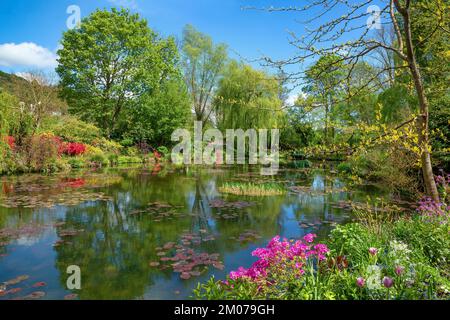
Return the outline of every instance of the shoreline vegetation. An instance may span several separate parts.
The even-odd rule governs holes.
[[[301,240],[281,239],[278,235],[264,248],[257,249],[251,254],[260,259],[251,266],[243,267],[230,273],[226,279],[217,280],[214,276],[207,282],[198,285],[192,296],[197,299],[223,300],[351,300],[450,300],[450,224],[450,207],[443,204],[436,204],[429,198],[421,201],[416,212],[408,215],[401,215],[396,219],[393,212],[388,221],[377,218],[372,211],[359,212],[357,222],[337,226],[323,243],[315,243],[316,234],[308,234]]]

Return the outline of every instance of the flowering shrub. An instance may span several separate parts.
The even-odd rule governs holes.
[[[64,148],[63,153],[70,156],[77,156],[81,155],[85,153],[87,149],[86,145],[79,143],[66,143],[65,145],[64,143]]]
[[[268,282],[269,270],[275,267],[277,268],[281,267],[294,266],[294,270],[299,276],[305,274],[304,267],[308,259],[315,257],[320,261],[325,260],[325,254],[329,251],[326,245],[318,244],[314,246],[310,245],[317,236],[313,234],[309,234],[304,237],[304,242],[299,240],[294,242],[285,239],[281,241],[279,236],[272,239],[266,248],[260,248],[255,250],[252,255],[260,259],[248,269],[240,268],[236,271],[230,272],[230,279],[234,280],[241,279],[247,279],[258,282]]]
[[[11,136],[6,136],[5,139],[5,141],[8,145],[11,150],[14,150],[16,146],[15,143],[15,138]]]

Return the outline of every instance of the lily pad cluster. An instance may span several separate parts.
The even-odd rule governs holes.
[[[7,208],[51,208],[58,205],[71,206],[75,206],[88,201],[111,201],[113,197],[107,196],[101,192],[96,193],[85,190],[78,190],[76,191],[70,190],[70,192],[64,192],[56,194],[16,194],[1,198],[0,201],[0,206]]]
[[[209,202],[210,208],[218,209],[217,214],[220,218],[225,219],[234,219],[240,217],[240,211],[247,208],[251,207],[255,205],[255,203],[251,202],[242,201],[230,202],[225,201],[221,199],[216,199]]]
[[[154,261],[149,263],[149,266],[153,268],[158,268],[161,270],[172,269],[174,273],[179,273],[181,279],[187,280],[193,277],[197,277],[204,273],[211,266],[222,271],[224,269],[224,265],[219,259],[220,255],[217,253],[210,254],[205,252],[198,252],[193,249],[192,246],[199,245],[203,242],[211,241],[215,238],[210,235],[203,236],[199,234],[185,234],[181,236],[180,244],[173,242],[169,242],[160,247],[156,248],[159,261]]]
[[[8,245],[11,240],[17,239],[21,237],[34,237],[39,235],[47,226],[39,224],[30,224],[24,225],[17,228],[9,228],[11,227],[0,229],[0,242],[0,246],[4,246]]]
[[[43,298],[47,294],[43,291],[35,291],[39,288],[42,288],[48,285],[44,282],[37,282],[32,285],[23,285],[22,287],[18,287],[18,285],[22,284],[31,278],[27,275],[20,275],[15,278],[11,279],[0,284],[0,298],[5,298],[13,300],[35,300]],[[26,291],[31,292],[23,296],[19,296],[19,294]]]
[[[170,204],[166,203],[158,202],[154,202],[148,204],[147,208],[135,210],[128,214],[133,216],[140,215],[150,215],[155,222],[160,222],[164,220],[172,220],[176,218],[181,218],[186,216],[186,214],[178,212],[180,208],[184,208],[181,206],[174,206]]]
[[[253,230],[245,230],[245,231],[236,238],[237,237],[230,237],[230,240],[236,240],[242,244],[244,243],[253,242],[262,238],[263,237],[259,235],[257,231]]]

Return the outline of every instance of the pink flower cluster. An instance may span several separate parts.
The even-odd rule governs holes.
[[[440,217],[444,216],[449,215],[450,211],[450,206],[446,206],[445,204],[438,202],[433,201],[431,198],[426,197],[426,198],[421,199],[419,202],[419,206],[417,210],[421,215],[426,216],[431,218],[436,217]]]
[[[450,174],[446,174],[442,172],[442,174],[440,175],[435,176],[435,180],[438,185],[442,186],[449,185],[450,183]]]
[[[285,263],[293,260],[297,261],[294,266],[301,276],[304,272],[303,267],[308,259],[315,258],[319,261],[325,260],[325,256],[329,251],[328,247],[323,244],[312,244],[317,236],[314,234],[308,234],[302,240],[290,241],[286,239],[281,240],[280,235],[273,238],[265,248],[259,248],[253,251],[252,255],[259,258],[249,269],[241,267],[236,271],[230,272],[230,278],[234,280],[242,278],[249,278],[253,280],[258,280],[266,278],[269,272],[269,269],[275,266],[281,266]]]

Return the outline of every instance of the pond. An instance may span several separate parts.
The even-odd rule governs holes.
[[[380,194],[372,189],[349,192],[340,178],[326,171],[314,170],[283,170],[275,177],[260,177],[258,169],[236,168],[160,169],[153,170],[144,168],[110,169],[103,171],[74,172],[68,175],[29,175],[0,178],[2,189],[0,197],[0,283],[6,283],[0,299],[40,298],[45,299],[185,299],[191,296],[193,288],[213,275],[219,280],[240,266],[249,267],[254,260],[250,253],[277,235],[289,238],[299,238],[308,233],[315,233],[323,240],[335,225],[351,220],[348,201],[365,201],[367,195]],[[251,197],[221,194],[219,188],[225,182],[251,181],[257,184],[274,180],[290,191],[281,196]],[[68,290],[66,284],[68,277],[67,268],[72,265],[80,266],[82,290]]]

